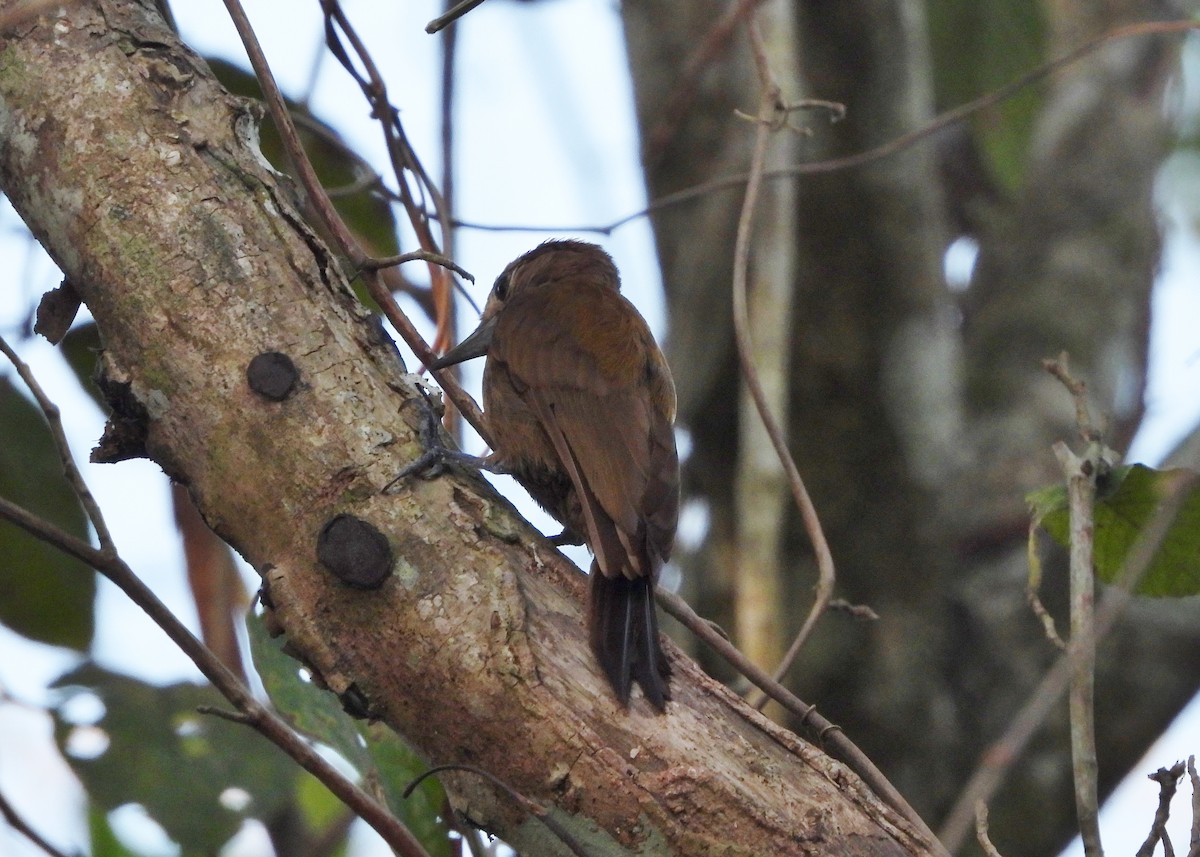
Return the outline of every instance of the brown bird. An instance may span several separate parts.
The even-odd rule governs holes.
[[[590,645],[622,704],[627,704],[634,680],[647,698],[660,711],[665,708],[670,670],[659,641],[653,590],[661,568],[671,553],[678,518],[679,470],[673,426],[677,400],[668,365],[639,312],[620,292],[619,274],[611,258],[597,245],[571,240],[547,241],[509,264],[495,282],[476,331],[431,366],[437,369],[486,354],[483,387],[485,416],[495,449],[483,462],[488,469],[513,475],[536,501],[593,551],[588,617]]]

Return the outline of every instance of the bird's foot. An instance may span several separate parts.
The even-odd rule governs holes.
[[[582,536],[570,529],[564,529],[561,533],[547,538],[555,547],[561,547],[571,545],[582,545],[586,543]]]
[[[398,483],[408,478],[415,476],[425,479],[433,479],[456,467],[476,470],[483,469],[492,469],[486,458],[477,457],[449,447],[445,443],[439,415],[433,407],[426,407],[424,411],[424,417],[419,430],[419,437],[423,450],[421,455],[402,468],[399,472],[383,489],[382,493],[386,493]]]

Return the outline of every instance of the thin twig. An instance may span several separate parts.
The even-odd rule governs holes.
[[[537,818],[577,857],[590,857],[590,853],[545,807],[518,791],[490,772],[473,765],[457,763],[452,763],[433,767],[416,777],[401,793],[406,800],[414,789],[429,776],[448,771],[472,773],[486,780],[500,790],[521,807],[524,812]]]
[[[1037,535],[1041,525],[1041,517],[1035,516],[1031,519],[1027,539],[1027,562],[1030,570],[1026,588],[1026,601],[1035,616],[1042,624],[1044,636],[1058,649],[1065,651],[1067,646],[1057,631],[1053,617],[1046,608],[1040,597],[1042,574],[1042,565],[1037,546]]]
[[[360,264],[360,270],[377,270],[402,264],[413,261],[421,261],[432,262],[440,266],[451,270],[474,284],[475,277],[447,256],[423,250],[417,250],[393,256],[364,259]]]
[[[482,4],[485,0],[463,0],[447,12],[433,19],[426,24],[425,32],[429,34],[435,34],[447,26]]]
[[[321,184],[301,143],[285,101],[251,25],[239,0],[225,0],[225,4],[245,47],[253,69],[260,82],[266,106],[280,134],[281,140],[297,172],[297,176],[317,214],[337,243],[339,251],[349,258],[354,266],[363,266],[369,259],[336,210]],[[373,272],[364,270],[363,279],[368,290],[407,345],[412,349],[418,360],[427,365],[437,356],[404,313],[399,308],[390,292]],[[487,442],[490,438],[480,409],[449,371],[434,372],[440,386],[467,420]]]
[[[97,549],[0,496],[0,517],[15,523],[37,538],[86,563],[110,580],[152,619],[254,728],[278,746],[304,768],[315,776],[380,834],[394,850],[406,857],[429,857],[404,825],[382,805],[343,775],[304,741],[280,718],[260,703],[246,686],[203,642],[196,638],[137,576],[112,547]],[[58,451],[72,488],[83,496],[91,496],[75,465],[71,452],[64,439]],[[58,408],[45,397],[35,381],[31,387],[52,428],[58,419]],[[20,370],[22,365],[1,337],[0,348]],[[97,507],[96,516],[102,526],[103,520]],[[26,366],[21,378],[29,374]]]
[[[96,549],[4,498],[0,498],[0,517],[20,526],[32,535],[89,565],[110,580],[154,621],[240,713],[238,719],[242,718],[316,777],[370,825],[397,852],[408,857],[427,857],[425,851],[401,823],[373,798],[344,776],[290,729],[284,721],[263,706],[224,664],[188,630],[120,558]]]
[[[761,84],[761,94],[750,174],[736,232],[733,272],[733,321],[740,368],[761,420],[784,470],[794,499],[813,547],[818,569],[814,603],[799,632],[775,673],[776,680],[782,678],[831,599],[836,578],[833,559],[816,511],[787,445],[785,434],[772,414],[754,363],[747,304],[747,277],[753,221],[771,134],[786,122],[787,108],[782,102],[780,89],[770,69],[761,35],[753,16],[747,23]]]
[[[1103,852],[1099,830],[1098,769],[1095,741],[1094,705],[1095,665],[1094,608],[1094,544],[1096,480],[1101,454],[1101,444],[1092,443],[1085,457],[1076,456],[1065,443],[1057,442],[1053,447],[1067,481],[1070,539],[1069,578],[1070,602],[1070,636],[1068,648],[1072,654],[1072,674],[1069,692],[1069,712],[1073,777],[1077,817],[1085,855],[1089,857],[1101,857]]]
[[[69,857],[66,853],[56,848],[37,833],[14,809],[2,793],[0,793],[0,814],[11,828],[20,833],[51,857]]]
[[[841,598],[834,598],[828,605],[829,610],[840,612],[855,620],[862,621],[878,621],[879,615],[867,604],[856,604]]]
[[[987,857],[1001,857],[1000,853],[990,839],[989,832],[988,810],[986,802],[978,801],[975,807],[975,825],[976,839]]]
[[[1190,830],[1188,857],[1200,857],[1200,779],[1195,766],[1195,755],[1190,755],[1187,762],[1187,769],[1192,789],[1192,797],[1191,802],[1192,818]]]
[[[1152,857],[1158,841],[1164,841],[1164,850],[1167,846],[1166,827],[1170,813],[1170,805],[1177,790],[1178,783],[1185,770],[1185,763],[1181,760],[1169,769],[1161,768],[1147,778],[1159,784],[1159,797],[1157,807],[1148,836],[1136,853],[1135,857]]]
[[[457,230],[453,222],[453,214],[455,206],[455,163],[454,108],[457,76],[455,72],[457,58],[458,28],[452,27],[446,30],[441,40],[442,49],[440,122],[441,138],[441,159],[442,171],[440,184],[443,203],[441,225],[443,246],[447,255],[453,256],[456,252]],[[461,443],[461,421],[456,410],[452,408],[445,411],[444,422],[449,433]],[[450,300],[442,305],[441,309],[445,314],[445,327],[453,336],[457,323],[457,302]],[[453,367],[452,371],[458,376],[462,367]],[[447,6],[452,4],[447,0]]]
[[[1069,715],[1074,788],[1078,823],[1085,854],[1089,857],[1103,857],[1099,822],[1098,768],[1095,739],[1095,690],[1094,561],[1096,480],[1110,468],[1099,434],[1091,422],[1085,383],[1071,375],[1065,351],[1057,360],[1043,361],[1044,368],[1062,383],[1074,401],[1077,430],[1089,445],[1083,457],[1077,456],[1061,441],[1054,444],[1053,449],[1063,471],[1067,487],[1069,518],[1069,544],[1070,640],[1073,667],[1069,693]]]
[[[457,27],[446,32],[442,39],[441,100],[440,109],[441,153],[442,166],[441,183],[441,196],[443,201],[442,242],[447,255],[455,256],[455,229],[453,218],[455,203],[455,139],[454,110],[456,95],[456,71],[458,42]],[[449,308],[451,312],[450,324],[454,322],[453,312],[454,307],[452,302]]]
[[[1070,394],[1075,408],[1075,421],[1081,437],[1086,443],[1100,440],[1099,432],[1092,421],[1087,396],[1087,384],[1081,379],[1077,379],[1070,374],[1068,353],[1062,352],[1057,359],[1045,359],[1042,363],[1044,370],[1060,381]]]
[[[1200,28],[1200,21],[1168,21],[1164,22],[1146,22],[1115,28],[1056,59],[1046,62],[1008,84],[940,114],[923,127],[856,154],[764,171],[762,177],[764,181],[835,172],[868,164],[896,154],[935,135],[945,128],[1017,95],[1026,88],[1114,41],[1138,36],[1171,34]],[[744,186],[750,178],[749,173],[740,173],[707,181],[657,198],[645,208],[605,224],[580,225],[568,227],[552,226],[484,224],[461,220],[455,222],[460,227],[484,231],[579,232],[608,235],[631,222],[654,213],[707,196],[712,193]]]
[[[645,137],[647,173],[657,166],[675,137],[695,99],[701,77],[716,58],[728,47],[739,24],[762,4],[763,0],[736,0],[713,25],[685,61],[677,83],[662,109],[658,111],[658,121]]]
[[[787,423],[790,404],[788,359],[792,343],[791,311],[796,292],[797,270],[794,227],[797,188],[790,183],[768,188],[759,186],[751,237],[742,291],[732,286],[730,293],[735,306],[731,313],[735,328],[755,357],[751,365],[739,369],[737,399],[739,452],[735,469],[734,503],[738,509],[732,558],[737,567],[734,612],[741,647],[750,658],[764,665],[778,665],[784,658],[789,613],[781,595],[784,579],[782,540],[791,501],[786,473],[759,413],[766,410],[781,426]],[[767,123],[771,130],[769,153],[764,155],[763,164],[794,161],[797,147],[793,134],[781,134],[789,124],[788,111],[772,68],[774,62],[788,69],[797,66],[795,40],[791,38],[793,9],[780,5],[767,15],[774,37],[769,60],[765,42],[757,37],[759,24],[747,40],[760,74],[760,97],[765,86],[776,96],[769,114],[760,109],[758,117],[735,110],[734,115],[750,124]],[[750,704],[761,710],[768,699],[756,690]],[[747,381],[747,369],[752,370],[754,387]]]
[[[1003,782],[1009,769],[1020,757],[1068,688],[1075,653],[1070,651],[1060,656],[1045,674],[1038,686],[1010,722],[1004,734],[982,753],[980,762],[943,823],[938,836],[952,854],[957,852],[969,833],[976,801],[988,801]],[[1097,644],[1109,633],[1132,599],[1132,592],[1146,572],[1180,509],[1200,478],[1193,473],[1183,473],[1170,487],[1156,514],[1146,527],[1126,558],[1125,565],[1115,585],[1108,587],[1095,615],[1095,640]]]
[[[208,705],[200,705],[195,709],[199,713],[209,715],[240,725],[253,725],[252,718],[243,712],[230,710]]]
[[[326,21],[326,42],[334,56],[359,85],[381,127],[402,203],[421,248],[431,252],[439,252],[438,244],[432,233],[424,202],[426,196],[431,199],[444,235],[451,220],[445,200],[431,179],[410,144],[399,120],[399,112],[389,101],[386,83],[370,53],[337,0],[320,0]],[[453,301],[445,269],[431,264],[429,268],[437,328],[433,350],[448,347],[452,338],[449,309]],[[337,34],[338,29],[344,35],[366,74],[365,78],[358,71]],[[417,193],[422,198],[419,204],[405,176],[408,171],[417,179]]]
[[[818,713],[815,707],[805,703],[741,653],[713,624],[699,616],[686,601],[676,594],[659,587],[655,592],[657,603],[739,672],[785,709],[797,717],[800,725],[811,730],[826,748],[835,752],[879,797],[907,820],[928,840],[928,844],[935,854],[947,854],[924,821],[866,755],[844,733],[841,728]]]
[[[64,473],[71,487],[76,494],[96,532],[102,551],[115,554],[116,548],[100,508],[82,476],[71,454],[62,423],[60,410],[48,397],[34,376],[28,365],[23,362],[5,339],[0,335],[0,350],[14,367],[22,381],[31,392],[47,420],[56,449],[64,468]]]

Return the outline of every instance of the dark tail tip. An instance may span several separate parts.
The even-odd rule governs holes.
[[[588,616],[590,643],[596,657],[622,704],[627,706],[633,682],[638,683],[648,701],[661,712],[670,696],[667,680],[670,670],[659,641],[652,580],[647,576],[631,580],[624,577],[606,578],[593,563]]]

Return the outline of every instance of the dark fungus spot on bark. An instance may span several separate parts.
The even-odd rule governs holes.
[[[357,719],[369,719],[371,716],[369,700],[357,685],[353,683],[339,696],[344,712]]]
[[[252,390],[265,398],[274,401],[283,401],[292,393],[299,379],[299,371],[291,359],[283,353],[271,351],[259,354],[251,360],[246,371],[247,382]]]
[[[339,515],[325,524],[318,537],[317,554],[319,562],[345,584],[356,588],[367,589],[377,589],[391,573],[393,562],[392,550],[385,536],[371,524],[351,515]]]

